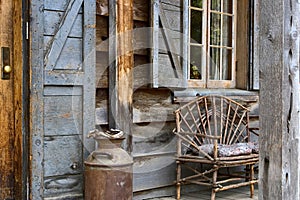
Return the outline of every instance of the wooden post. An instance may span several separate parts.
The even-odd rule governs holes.
[[[299,138],[300,134],[299,127],[299,40],[300,31],[299,26],[300,20],[300,6],[298,0],[293,0],[289,1],[283,0],[265,0],[260,2],[260,20],[259,18],[260,36],[259,60],[260,66],[260,155],[259,174],[260,180],[259,195],[259,199],[270,199],[274,200],[278,199],[291,199],[296,200],[300,198],[299,189],[299,176],[300,172],[299,155]]]
[[[115,73],[110,75],[110,95],[113,99],[110,100],[110,107],[113,111],[113,113],[110,113],[109,119],[111,128],[118,128],[124,131],[126,134],[127,139],[126,140],[125,148],[128,152],[132,152],[132,147],[131,143],[132,139],[132,133],[131,129],[132,125],[132,107],[133,85],[133,67],[134,63],[133,56],[132,38],[133,22],[133,0],[116,0],[116,14],[115,12],[116,27],[114,27],[114,13],[110,18],[110,33],[115,30],[117,35],[116,40],[116,60],[114,65],[114,61],[110,59],[110,73]],[[110,49],[110,54],[114,51]],[[109,4],[113,7],[115,5]],[[111,7],[109,11],[112,11]],[[114,43],[112,40],[112,44]],[[111,1],[114,2],[115,0]]]

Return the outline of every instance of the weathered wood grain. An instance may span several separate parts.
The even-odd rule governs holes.
[[[286,1],[277,0],[275,1],[266,0],[260,2],[259,15],[259,56],[260,78],[260,136],[259,140],[260,150],[259,176],[260,178],[259,199],[299,199],[299,176],[299,139],[300,135],[299,124],[299,35],[300,29],[299,24],[300,20],[299,13],[300,6],[298,0]]]
[[[27,87],[24,89],[28,84],[25,72],[28,72],[28,68],[26,69],[27,64],[23,60],[25,56],[23,52],[26,51],[24,45],[26,41],[24,39],[22,35],[22,31],[24,24],[22,14],[23,16],[22,8],[26,7],[26,3],[25,5],[21,0],[14,1],[14,7],[13,18],[14,22],[13,35],[13,46],[12,50],[13,58],[12,66],[14,67],[14,113],[15,118],[14,121],[15,125],[14,138],[14,180],[14,199],[27,199],[26,188],[28,173],[28,149],[23,147],[29,147],[28,140],[28,136],[21,133],[28,133],[28,102],[25,100],[28,99]]]
[[[54,36],[59,29],[60,27],[60,23],[64,15],[64,12],[50,11],[46,11],[48,10],[44,11],[45,19],[44,24],[45,22],[44,29],[44,34],[50,36]],[[68,37],[82,37],[82,14],[77,14],[74,23],[68,35]]]
[[[170,55],[166,54],[160,54],[158,55],[159,57],[158,74],[164,75],[158,77],[158,81],[161,87],[176,88],[176,87],[179,88],[184,86],[185,81],[182,77],[183,73],[182,68],[181,70],[177,70],[175,74],[174,70],[175,70],[172,63],[170,59]],[[176,74],[181,74],[180,77],[177,77]]]
[[[83,40],[80,38],[68,38],[65,43],[58,58],[57,58],[54,68],[53,66],[53,70],[82,70],[83,68],[83,54],[82,50],[83,46]],[[53,38],[49,36],[45,36],[44,38],[44,42],[45,42],[44,46],[45,52],[51,46],[51,42]]]
[[[72,28],[82,4],[83,0],[70,0],[69,4],[59,24],[59,28],[55,34],[55,35],[51,41],[51,45],[49,49],[47,49],[47,52],[44,59],[45,68],[48,70],[53,70],[60,55],[62,51],[67,38]]]
[[[154,123],[138,123],[134,124],[133,129],[133,155],[138,156],[142,154],[148,154],[148,155],[161,153],[176,152],[176,140],[173,131],[175,124],[174,122],[156,122]]]
[[[96,22],[95,1],[91,0],[65,2],[67,1],[45,1],[45,2],[37,1],[31,2],[32,27],[30,37],[32,53],[31,62],[33,66],[31,73],[32,76],[30,88],[31,92],[31,112],[34,116],[31,120],[31,149],[32,158],[31,162],[32,166],[31,171],[32,176],[31,185],[35,189],[31,189],[33,199],[65,199],[82,198],[83,194],[82,179],[82,173],[83,161],[94,148],[94,141],[86,139],[87,133],[95,128],[95,119],[93,113],[95,113],[95,35]],[[44,61],[42,59],[51,47],[51,42],[56,36],[60,42],[61,48],[51,60],[54,64],[52,70],[44,69]],[[65,30],[63,37],[59,37],[60,31]],[[76,10],[71,9],[75,4]],[[74,179],[71,174],[76,174]],[[41,9],[44,5],[45,10]],[[64,17],[59,16],[63,13]],[[45,19],[47,17],[54,19]],[[71,16],[67,15],[68,11]],[[72,27],[73,22],[76,24]]]
[[[45,112],[44,121],[44,129],[45,133],[44,134],[48,136],[53,135],[68,135],[81,134],[83,126],[82,123],[83,119],[82,117],[83,107],[82,109],[83,104],[83,100],[82,96],[73,96],[46,96],[44,99],[44,108]]]
[[[30,70],[30,77],[34,77],[30,83],[30,112],[32,117],[30,119],[30,141],[31,147],[30,152],[33,158],[30,160],[31,170],[31,177],[30,182],[31,188],[31,193],[32,197],[38,200],[43,199],[43,185],[44,181],[43,174],[43,159],[44,155],[43,146],[43,118],[44,114],[43,107],[43,68],[44,48],[43,46],[44,42],[44,38],[42,37],[44,33],[43,13],[40,8],[43,6],[43,2],[35,0],[30,3],[31,14],[30,16],[32,20],[30,26],[30,30],[31,42],[30,47],[31,51],[31,55],[35,55],[30,58],[31,67]]]
[[[236,52],[236,77],[248,77],[249,65],[249,48],[244,48],[248,46],[249,46],[249,29],[248,31],[249,25],[249,11],[248,13],[249,5],[249,0],[239,0],[237,4],[237,29],[236,34],[237,32],[236,45],[236,49],[238,49]],[[237,78],[236,81],[236,88],[245,89],[247,89],[248,85],[248,79],[246,78]]]
[[[133,151],[132,150],[132,141],[131,137],[132,129],[131,131],[132,117],[132,107],[133,85],[133,70],[134,64],[132,43],[133,17],[133,0],[117,0],[117,9],[116,26],[117,32],[121,37],[118,38],[117,45],[117,60],[116,60],[118,68],[117,71],[117,93],[118,107],[115,116],[118,128],[122,129],[126,135],[125,149],[129,152]]]
[[[82,143],[82,137],[79,135],[72,136],[48,136],[44,138],[44,177],[51,177],[61,175],[77,174],[82,173],[83,166],[82,155],[82,151],[77,151],[83,148]]]
[[[62,199],[82,199],[83,197],[82,191],[83,189],[83,179],[82,175],[66,175],[68,176],[51,177],[45,178],[45,183],[44,181],[45,189],[45,195],[44,199],[46,200],[50,200],[57,199],[57,200]]]
[[[0,104],[1,108],[0,113],[0,120],[1,124],[0,131],[0,142],[1,140],[0,149],[1,153],[0,162],[0,199],[13,199],[14,197],[14,157],[13,146],[14,148],[14,113],[14,95],[13,91],[14,85],[13,75],[11,74],[11,80],[0,80]],[[1,2],[0,7],[1,12],[0,13],[1,24],[0,27],[0,47],[9,47],[11,52],[13,52],[13,12],[13,2]],[[10,52],[10,61],[13,62],[13,57]]]
[[[134,162],[133,169],[134,173],[133,176],[134,180],[133,185],[133,190],[134,192],[146,190],[154,188],[163,187],[173,185],[175,178],[176,169],[176,165],[174,161],[174,155],[163,155],[161,156],[156,156],[142,157],[134,158]]]
[[[254,14],[253,21],[253,43],[253,89],[259,90],[259,28],[260,10],[260,1],[255,1],[253,7],[254,5],[253,12],[254,10],[253,16]]]

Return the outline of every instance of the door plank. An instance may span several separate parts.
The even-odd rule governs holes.
[[[72,28],[77,16],[82,4],[83,0],[71,0],[65,13],[60,24],[59,29],[55,35],[52,44],[47,53],[45,57],[45,62],[46,70],[53,70],[60,55],[65,43],[68,36]]]

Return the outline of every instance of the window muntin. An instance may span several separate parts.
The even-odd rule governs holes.
[[[190,64],[188,76],[189,86],[195,87],[203,87],[214,88],[218,87],[225,88],[230,88],[235,86],[235,40],[234,41],[235,33],[235,8],[236,0],[190,0],[189,9],[189,58]]]

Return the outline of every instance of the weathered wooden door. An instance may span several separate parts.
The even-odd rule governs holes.
[[[32,199],[80,199],[83,195],[83,178],[84,160],[93,148],[93,140],[87,138],[87,134],[95,128],[95,39],[95,0],[32,0],[30,7],[31,13],[30,20],[30,63],[31,88],[30,103],[31,127],[30,131],[31,139],[31,185]]]
[[[0,82],[0,123],[1,121],[0,130],[0,154],[1,152],[0,159],[0,199],[12,199],[13,197],[13,146],[13,139],[12,141],[14,130],[14,121],[13,90],[13,79],[3,80],[1,77]],[[7,52],[8,55],[2,56],[4,55],[3,51],[8,51],[12,46],[12,32],[13,34],[12,25],[12,2],[8,1],[5,2],[1,1],[0,4],[0,21],[1,19],[0,29],[1,61],[5,59],[4,57],[9,56],[10,60],[10,54],[11,53]],[[1,76],[3,72],[3,62],[1,62]]]
[[[0,112],[0,199],[6,200],[13,199],[22,199],[22,167],[24,167],[24,174],[26,174],[26,167],[23,166],[22,149],[22,113],[23,109],[22,94],[22,37],[22,25],[21,21],[22,11],[22,2],[19,0],[15,1],[0,1],[0,107],[1,105]]]

